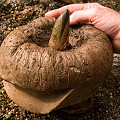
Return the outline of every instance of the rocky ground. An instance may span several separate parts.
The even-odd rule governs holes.
[[[113,66],[110,76],[97,92],[94,97],[94,103],[92,108],[87,112],[81,115],[82,114],[74,115],[65,115],[67,114],[61,111],[55,111],[49,114],[43,115],[29,112],[29,111],[24,110],[17,105],[11,100],[8,97],[4,89],[4,87],[2,83],[2,80],[0,80],[0,119],[7,120],[5,119],[17,120],[18,119],[29,120],[74,120],[120,120],[120,55],[115,54]],[[46,3],[42,0],[42,2],[39,0],[4,0],[0,1],[0,45],[4,39],[8,34],[9,32],[13,30],[19,26],[26,24],[36,18],[43,16],[48,11],[65,5],[67,3],[61,2],[58,0],[52,0],[52,2],[48,2]],[[116,2],[112,0],[91,0],[91,2],[98,2],[103,5],[111,8],[119,12],[120,12],[120,5]]]

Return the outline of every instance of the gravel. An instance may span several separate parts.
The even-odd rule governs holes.
[[[114,56],[114,61],[112,70],[109,77],[108,78],[97,92],[94,97],[94,102],[93,106],[90,110],[83,114],[72,115],[68,115],[65,113],[59,110],[60,111],[55,111],[49,114],[42,115],[40,114],[32,113],[28,111],[24,110],[13,102],[14,101],[10,100],[6,93],[1,79],[0,80],[0,119],[7,120],[5,119],[17,120],[21,119],[26,120],[120,120],[120,55],[116,54]],[[19,26],[24,25],[36,18],[43,16],[47,11],[58,8],[65,5],[67,3],[61,2],[59,0],[8,0],[2,0],[0,3],[0,45],[4,39],[8,34],[10,32]],[[116,2],[112,0],[91,0],[91,2],[98,2],[103,5],[111,8],[119,12],[120,12],[120,5]],[[26,9],[23,14],[18,14],[21,11],[25,10]],[[7,18],[1,16],[6,16],[6,15],[10,15]],[[9,14],[15,14],[17,15],[12,15]]]

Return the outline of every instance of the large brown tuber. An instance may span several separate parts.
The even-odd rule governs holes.
[[[56,109],[61,109],[65,110],[65,107],[73,105],[73,109],[72,113],[77,111],[84,111],[91,105],[92,101],[92,97],[97,90],[109,75],[112,65],[113,59],[113,55],[112,46],[110,41],[106,35],[101,31],[90,25],[84,25],[82,26],[78,25],[70,28],[70,32],[69,41],[72,47],[64,51],[57,51],[47,46],[52,32],[52,29],[56,20],[53,18],[42,17],[37,19],[32,22],[13,31],[6,37],[2,44],[0,48],[0,78],[4,79],[4,86],[7,93],[10,98],[16,103],[20,106],[27,110],[38,113],[48,113]]]

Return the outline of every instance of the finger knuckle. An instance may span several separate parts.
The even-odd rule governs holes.
[[[102,6],[98,3],[94,3],[96,7],[97,6]]]
[[[79,13],[78,11],[75,11],[74,14],[75,15],[77,16]]]
[[[92,10],[93,15],[98,14],[100,10],[100,8],[98,7],[94,8]]]

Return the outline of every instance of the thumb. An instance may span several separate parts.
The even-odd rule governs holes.
[[[74,25],[80,23],[80,22],[84,23],[91,24],[93,16],[94,16],[94,9],[92,8],[90,9],[88,9],[76,11],[70,15],[70,25]]]

